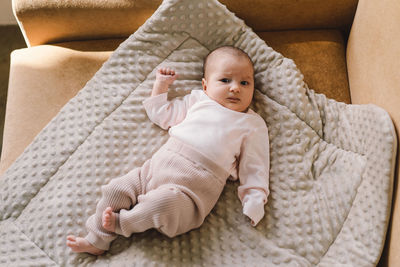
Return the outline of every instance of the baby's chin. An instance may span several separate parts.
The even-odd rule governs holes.
[[[250,104],[246,106],[240,101],[229,101],[225,99],[224,100],[218,99],[216,99],[209,95],[205,92],[207,96],[209,96],[210,99],[216,102],[222,106],[233,111],[240,112],[244,112],[244,113],[248,111]]]
[[[245,113],[248,111],[249,107],[250,106],[245,106],[245,107],[240,105],[229,103],[225,104],[222,104],[223,107],[224,105],[224,107],[233,111]]]

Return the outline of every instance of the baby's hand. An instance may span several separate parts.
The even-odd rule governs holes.
[[[164,84],[168,86],[173,83],[176,79],[178,75],[176,74],[175,70],[168,68],[159,68],[156,75],[156,82]]]
[[[175,70],[168,68],[161,68],[157,70],[156,76],[156,80],[153,86],[152,94],[150,95],[154,96],[167,92],[168,92],[168,88],[176,79],[178,75],[175,72]]]

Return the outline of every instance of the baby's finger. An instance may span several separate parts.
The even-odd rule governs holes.
[[[176,75],[176,73],[173,69],[165,67],[162,67],[158,69],[158,73],[162,74],[160,75],[165,75],[172,76]]]
[[[174,75],[175,74],[173,69],[169,68],[167,68],[166,73],[168,75]]]

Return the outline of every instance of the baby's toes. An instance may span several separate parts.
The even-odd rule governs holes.
[[[67,238],[66,245],[71,248],[77,247],[75,246],[77,245],[75,236],[67,236]]]
[[[72,235],[68,235],[67,237],[67,241],[74,242],[76,242],[76,237]]]

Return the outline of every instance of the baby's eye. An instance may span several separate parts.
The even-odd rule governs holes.
[[[230,80],[226,78],[222,78],[220,81],[224,83],[228,83],[229,81]]]
[[[241,81],[241,84],[244,85],[249,85],[249,82],[247,81]]]

